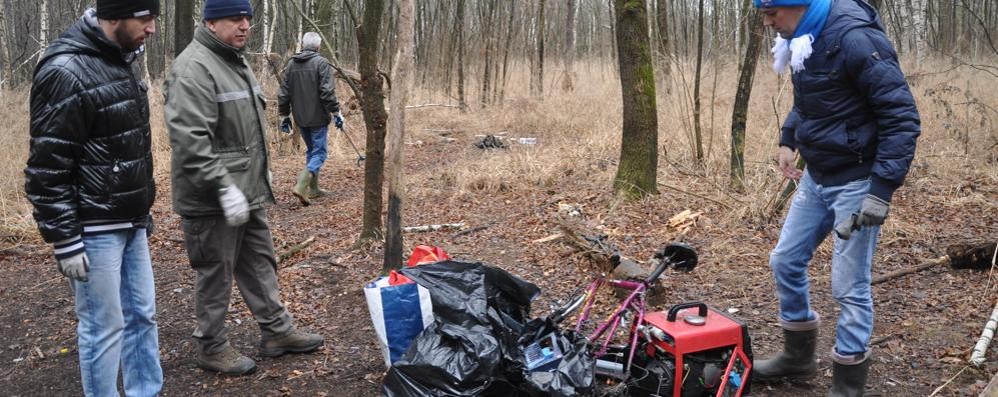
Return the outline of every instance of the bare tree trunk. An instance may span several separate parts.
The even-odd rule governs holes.
[[[699,0],[698,15],[697,38],[697,55],[693,97],[694,101],[694,135],[695,153],[696,159],[702,163],[704,158],[702,139],[701,112],[701,100],[700,96],[703,56],[703,34],[704,12],[704,0]]]
[[[744,152],[747,114],[752,90],[753,81],[759,55],[759,49],[763,31],[759,12],[751,8],[747,8],[748,16],[748,22],[753,28],[747,32],[748,40],[741,66],[739,81],[733,110],[731,136],[730,173],[730,186],[734,189],[740,191],[744,189]]]
[[[519,31],[518,29],[513,29],[514,18],[516,15],[516,2],[509,2],[509,16],[506,29],[507,35],[503,51],[502,69],[501,78],[498,87],[498,94],[497,99],[500,104],[505,98],[505,92],[508,74],[509,58],[512,42],[517,37],[515,33]]]
[[[263,0],[262,20],[263,26],[263,36],[264,40],[262,50],[263,54],[270,54],[273,46],[273,34],[275,29],[276,19],[276,13],[271,8],[271,0]]]
[[[536,96],[542,96],[544,84],[544,48],[545,28],[546,24],[545,17],[545,6],[546,0],[539,0],[539,8],[537,18],[535,23],[536,27],[536,53],[531,55],[532,63],[536,66],[532,69],[531,80],[531,93]]]
[[[497,30],[494,23],[496,10],[497,6],[496,1],[489,1],[487,0],[479,4],[482,39],[484,43],[483,52],[481,59],[484,65],[484,69],[481,80],[480,102],[483,108],[489,104],[491,85],[494,72],[494,54],[496,45],[495,32]]]
[[[12,61],[9,56],[8,43],[6,42],[7,30],[7,15],[5,11],[5,4],[4,0],[0,0],[0,91],[4,90],[6,86],[6,82],[10,79],[9,68],[11,67]]]
[[[614,182],[614,192],[627,199],[635,199],[657,193],[656,177],[657,169],[658,125],[656,103],[655,81],[650,50],[650,40],[648,35],[647,16],[643,0],[614,0],[616,19],[616,41],[618,49],[618,60],[622,94],[623,116],[623,126],[620,157],[618,169]]]
[[[378,70],[381,25],[384,8],[384,0],[367,0],[365,7],[363,21],[357,28],[359,55],[359,69],[361,76],[362,94],[362,109],[367,130],[366,147],[363,224],[358,243],[362,244],[383,238],[382,223],[384,155],[387,114],[384,105],[384,94],[382,77]]]
[[[659,40],[658,44],[659,50],[664,59],[660,66],[660,74],[663,81],[666,81],[671,72],[671,48],[669,27],[668,4],[668,0],[657,0],[656,13],[657,21],[659,29]]]
[[[394,83],[390,99],[390,124],[387,150],[390,165],[389,180],[389,193],[385,253],[382,273],[387,274],[389,270],[402,268],[402,213],[404,198],[403,152],[404,146],[404,115],[408,92],[408,86],[412,77],[414,44],[414,26],[415,0],[401,0],[399,5],[400,9],[397,32],[398,48],[391,74],[391,79]]]
[[[458,53],[457,57],[458,91],[458,96],[459,106],[462,112],[467,112],[467,103],[465,95],[465,78],[464,69],[465,61],[464,56],[465,52],[464,31],[465,5],[465,0],[457,0],[456,30],[458,35],[457,44]]]
[[[175,4],[174,35],[175,39],[174,46],[174,57],[178,56],[186,47],[192,41],[194,32],[194,18],[193,14],[195,5],[193,0],[176,0]]]
[[[578,0],[567,0],[568,10],[567,14],[564,56],[564,65],[562,85],[562,91],[567,92],[574,91],[574,83],[573,68],[575,54],[576,34],[576,23],[578,11]],[[647,21],[645,25],[647,29]]]

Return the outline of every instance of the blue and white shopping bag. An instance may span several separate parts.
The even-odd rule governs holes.
[[[366,285],[364,291],[372,321],[382,349],[386,365],[390,367],[393,362],[402,357],[415,337],[434,320],[430,296],[428,290],[413,282],[397,285],[390,285],[388,277],[383,277]]]

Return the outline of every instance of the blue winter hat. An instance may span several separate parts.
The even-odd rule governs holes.
[[[249,0],[206,0],[204,4],[203,15],[203,20],[213,20],[236,16],[244,16],[253,17],[253,11]]]
[[[754,6],[757,8],[786,7],[801,6],[809,6],[812,2],[812,0],[754,0]]]

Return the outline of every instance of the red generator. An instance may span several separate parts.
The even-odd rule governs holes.
[[[712,309],[700,302],[690,302],[673,306],[668,312],[648,312],[637,329],[642,342],[640,351],[646,372],[628,391],[630,396],[658,396],[691,397],[712,396],[721,397],[740,396],[749,394],[749,379],[753,361],[747,326],[744,322]]]

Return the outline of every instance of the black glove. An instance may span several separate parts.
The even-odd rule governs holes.
[[[860,211],[853,214],[835,227],[835,231],[839,238],[847,241],[851,236],[852,232],[859,230],[864,226],[878,226],[883,224],[889,210],[889,203],[878,197],[868,194],[861,205]]]
[[[279,128],[279,129],[282,133],[290,135],[292,131],[292,122],[290,116],[286,116],[280,121]]]
[[[336,127],[337,128],[343,130],[344,120],[340,113],[336,113],[334,116],[334,123]]]

